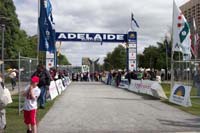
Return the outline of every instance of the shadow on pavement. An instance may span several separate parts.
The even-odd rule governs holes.
[[[157,119],[161,124],[166,125],[172,126],[185,127],[189,127],[196,128],[200,130],[200,128],[199,119],[189,119],[186,121],[177,121],[171,120],[161,119]],[[193,123],[190,121],[193,121],[197,123]]]

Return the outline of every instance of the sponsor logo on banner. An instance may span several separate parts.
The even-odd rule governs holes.
[[[137,36],[136,32],[132,31],[131,31],[129,32],[128,33],[128,37],[127,35],[128,42],[136,42],[137,38],[136,40]]]
[[[150,95],[154,97],[167,99],[167,96],[166,96],[164,91],[163,90],[162,86],[156,81],[144,80],[131,80],[131,84],[128,89],[131,91],[138,93],[140,93]]]
[[[129,53],[136,53],[137,52],[136,48],[129,48]]]
[[[136,53],[129,53],[129,60],[136,60]]]
[[[54,53],[46,52],[46,69],[48,70],[53,67],[54,67]]]
[[[129,60],[129,70],[134,71],[132,70],[136,70],[136,60]]]
[[[129,48],[135,48],[135,50],[137,46],[136,43],[130,43],[129,46]]]
[[[91,42],[123,42],[121,43],[127,42],[127,34],[122,34],[106,33],[77,33],[71,32],[65,33],[59,32],[57,33],[56,34],[56,40],[59,41],[74,41]]]
[[[190,97],[191,86],[187,86],[175,84],[173,88],[173,90],[170,97],[170,102],[180,105],[187,107],[191,106],[191,102]]]
[[[53,67],[54,67],[54,59],[46,59],[46,69],[48,70]]]

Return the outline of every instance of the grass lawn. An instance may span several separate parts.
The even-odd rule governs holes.
[[[18,115],[18,96],[14,95],[16,96],[12,96],[13,102],[13,103],[7,106],[6,110],[7,124],[6,133],[25,133],[26,131],[26,127],[23,121],[23,112],[21,112],[21,115]],[[53,104],[55,100],[51,101],[48,101],[46,104],[46,105],[45,109],[38,109],[37,116],[38,121],[40,121],[48,111],[51,107]]]
[[[191,98],[192,106],[193,107],[185,107],[177,105],[174,104],[169,102],[168,100],[164,101],[162,101],[170,105],[180,109],[186,112],[190,113],[194,115],[200,116],[200,98]],[[170,93],[170,84],[161,84],[165,92],[165,93],[169,99]],[[191,96],[192,95],[196,94],[196,89],[192,88],[191,92]]]

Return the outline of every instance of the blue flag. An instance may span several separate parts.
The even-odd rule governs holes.
[[[133,12],[131,15],[132,26],[134,24],[138,29],[139,27],[139,26],[137,22],[134,18]]]
[[[38,21],[39,27],[39,50],[41,51],[45,51],[54,52],[55,50],[55,29],[53,27],[53,23],[54,25],[53,21],[52,12],[52,8],[51,4],[49,0],[40,0],[40,16]]]

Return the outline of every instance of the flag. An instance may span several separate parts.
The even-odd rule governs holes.
[[[137,22],[134,18],[134,16],[132,12],[131,14],[131,24],[134,28],[135,27],[139,28],[139,26]]]
[[[39,50],[41,51],[45,51],[54,52],[55,50],[55,30],[53,26],[54,26],[52,14],[52,8],[51,4],[49,0],[40,0],[40,15],[38,20],[39,28]]]
[[[191,51],[192,53],[195,57],[195,59],[198,55],[198,50],[199,36],[197,30],[195,19],[194,17],[193,20],[193,30],[194,28],[193,37],[194,41],[192,45],[191,43]]]
[[[175,2],[174,0],[173,9],[173,45],[172,50],[175,51],[182,52],[184,56],[183,58],[186,59],[186,58],[188,59],[191,55],[190,47],[191,45],[191,34],[189,25],[186,19],[179,8],[178,7]]]

